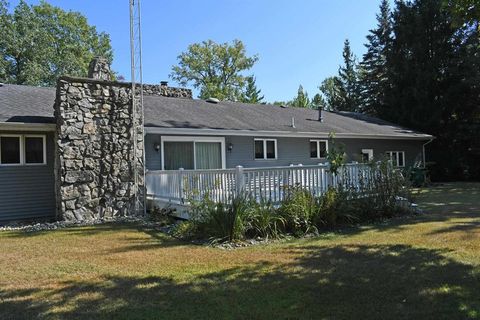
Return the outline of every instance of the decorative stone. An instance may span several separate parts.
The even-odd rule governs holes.
[[[76,183],[89,182],[93,181],[93,175],[91,171],[67,171],[65,175],[65,182],[70,183]]]
[[[109,63],[107,59],[102,57],[95,57],[90,63],[89,67],[88,76],[90,78],[102,80],[112,80],[112,76]]]
[[[96,132],[96,127],[94,123],[85,123],[83,127],[83,133],[86,134],[95,134]]]

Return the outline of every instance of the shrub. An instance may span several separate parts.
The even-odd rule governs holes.
[[[253,207],[250,213],[249,220],[249,228],[248,233],[252,236],[257,236],[265,238],[279,238],[286,224],[285,218],[281,216],[274,206],[270,201],[261,200],[262,201],[258,202],[253,201]]]
[[[285,222],[286,231],[298,235],[314,232],[318,231],[314,222],[316,220],[319,213],[319,199],[312,195],[312,193],[300,186],[285,188],[285,199],[281,204],[279,211]]]
[[[149,218],[163,225],[171,224],[174,220],[172,216],[175,210],[169,207],[161,208],[155,206],[152,210],[149,211]]]
[[[200,233],[197,231],[196,224],[191,220],[187,220],[178,223],[174,225],[171,231],[171,234],[175,237],[183,239],[190,239],[197,238],[201,237]]]
[[[242,195],[232,199],[231,203],[214,203],[206,193],[201,200],[190,199],[190,213],[191,221],[187,224],[183,224],[177,227],[178,231],[183,234],[191,234],[200,237],[207,237],[214,241],[232,241],[241,240],[247,237],[277,238],[286,232],[299,236],[308,233],[316,232],[320,229],[389,217],[405,212],[405,207],[400,206],[399,197],[410,199],[409,185],[407,180],[399,170],[393,170],[387,161],[371,164],[368,170],[360,170],[358,177],[349,176],[350,172],[345,166],[339,167],[336,173],[336,187],[330,187],[321,197],[316,197],[306,188],[298,186],[284,188],[285,199],[277,209],[272,203],[264,200],[258,201],[253,198]]]
[[[339,224],[347,224],[352,223],[358,220],[355,210],[352,208],[350,200],[348,198],[348,192],[345,192],[341,187],[337,189],[330,186],[324,195],[320,197],[319,213],[316,217],[315,224],[319,227],[324,226],[329,227],[333,227]]]
[[[206,196],[201,201],[193,202],[191,205],[190,216],[192,221],[195,225],[195,231],[210,237],[212,241],[233,241],[243,239],[247,230],[249,229],[248,223],[251,210],[253,205],[252,200],[242,196],[237,197],[232,200],[231,204],[216,203]]]

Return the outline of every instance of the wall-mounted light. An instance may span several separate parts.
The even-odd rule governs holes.
[[[228,152],[232,152],[233,148],[233,144],[231,143],[229,143],[227,149],[228,147]]]
[[[158,152],[159,152],[161,147],[159,143],[155,143],[154,145],[154,149]]]

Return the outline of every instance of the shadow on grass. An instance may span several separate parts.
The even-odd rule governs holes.
[[[334,319],[407,319],[411,318],[434,319],[480,319],[480,291],[479,270],[445,257],[441,251],[414,248],[407,246],[367,245],[355,245],[328,247],[306,245],[302,247],[286,247],[283,254],[293,256],[293,260],[275,265],[265,262],[199,275],[190,275],[188,279],[180,282],[170,278],[153,276],[144,278],[109,276],[97,282],[81,281],[65,281],[48,288],[12,289],[0,289],[0,319],[45,317],[46,318],[91,319],[95,318],[134,319],[297,319],[323,318]]]

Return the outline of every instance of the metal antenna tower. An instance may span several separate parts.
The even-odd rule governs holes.
[[[142,52],[141,29],[141,11],[140,0],[129,0],[130,10],[130,39],[131,61],[131,79],[132,101],[133,124],[132,137],[133,141],[134,187],[135,213],[139,214],[141,209],[144,214],[146,209],[145,200],[145,153],[142,147],[142,162],[140,167],[138,162],[138,139],[141,134],[141,143],[143,143],[144,137],[144,130],[143,121],[144,117],[143,106],[143,87],[142,64]],[[142,189],[139,188],[142,184]],[[140,178],[142,182],[140,185]]]

